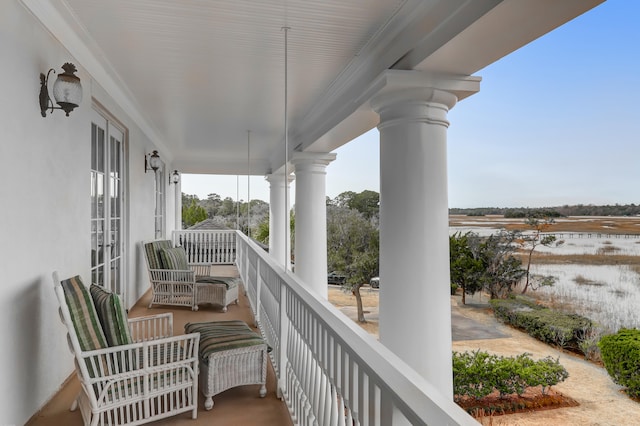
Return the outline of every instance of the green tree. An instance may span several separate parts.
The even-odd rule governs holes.
[[[485,270],[482,279],[484,288],[490,295],[492,299],[499,298],[503,298],[510,294],[514,288],[526,272],[522,267],[522,262],[514,256],[515,251],[517,248],[515,241],[518,236],[518,232],[500,230],[497,234],[493,234],[483,240],[480,244],[478,248]]]
[[[218,212],[222,203],[220,195],[211,192],[206,200],[201,201],[200,205],[206,210],[207,216],[208,218],[212,218],[218,215]]]
[[[184,226],[188,227],[207,219],[207,213],[205,209],[196,202],[193,198],[188,206],[183,205],[182,212],[182,219]]]
[[[479,242],[479,236],[473,232],[469,232],[462,234],[458,232],[450,236],[450,275],[451,283],[456,285],[462,289],[462,304],[466,303],[466,294],[472,295],[481,290],[483,286],[485,267],[480,253],[478,249],[483,246]]]
[[[346,191],[336,196],[334,200],[328,200],[328,205],[357,210],[359,212],[364,215],[365,218],[370,219],[379,215],[379,209],[380,197],[378,192],[369,190],[365,190],[359,193],[351,191]]]
[[[345,291],[350,291],[355,296],[358,308],[358,320],[365,323],[360,294],[360,287],[374,276],[378,275],[379,267],[379,232],[364,215],[356,210],[343,207],[330,206],[327,209],[327,262],[329,271],[343,271],[347,277],[344,287]]]
[[[187,206],[191,205],[191,202],[194,201],[197,203],[201,202],[200,201],[197,195],[193,195],[187,194],[183,192],[182,195],[182,206]]]
[[[264,244],[269,244],[269,218],[267,215],[258,225],[254,233],[253,232],[253,237],[255,240]]]

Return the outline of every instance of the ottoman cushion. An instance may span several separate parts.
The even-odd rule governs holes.
[[[199,346],[200,357],[203,362],[207,363],[211,354],[216,352],[266,344],[261,336],[252,330],[245,322],[238,320],[230,320],[228,321],[221,321],[194,323],[189,323],[185,324],[185,333],[200,332],[200,348]]]

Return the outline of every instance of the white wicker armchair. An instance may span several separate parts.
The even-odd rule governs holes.
[[[185,256],[182,260],[183,248],[173,248],[170,240],[157,240],[142,243],[142,249],[145,259],[151,284],[152,296],[149,307],[156,304],[180,306],[188,306],[197,311],[198,305],[208,303],[222,306],[222,311],[226,313],[228,304],[238,301],[238,285],[236,279],[224,277],[210,277],[211,264],[188,264]],[[168,262],[171,266],[167,267]]]
[[[60,281],[58,274],[54,271],[53,276],[55,292],[60,305],[59,314],[68,331],[68,341],[75,358],[76,371],[81,384],[80,394],[72,406],[72,412],[79,406],[85,426],[141,424],[191,411],[193,419],[197,418],[198,357],[199,333],[173,336],[173,321],[170,313],[126,320],[126,314],[117,296],[93,285],[90,293],[78,276]]]

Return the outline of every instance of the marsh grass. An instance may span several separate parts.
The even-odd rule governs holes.
[[[557,280],[555,286],[542,288],[530,294],[543,303],[565,312],[571,312],[588,317],[604,330],[610,332],[615,332],[621,328],[640,328],[640,312],[637,307],[640,306],[640,276],[637,268],[633,268],[628,265],[596,265],[574,264],[537,264],[532,267],[536,272],[554,276]]]
[[[577,276],[573,278],[573,280],[576,284],[583,285],[605,286],[605,283],[589,279],[580,274],[577,275]]]
[[[598,248],[596,254],[599,255],[606,255],[617,252],[621,251],[621,249],[620,248],[613,245],[605,245],[602,247]]]
[[[544,253],[534,253],[532,257],[532,264],[551,264],[598,265],[632,265],[640,269],[640,257],[635,255],[615,254],[555,254],[546,252]]]

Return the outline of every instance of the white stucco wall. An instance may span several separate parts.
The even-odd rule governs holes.
[[[80,274],[88,284],[90,261],[90,201],[89,197],[90,133],[92,98],[96,100],[128,129],[127,196],[127,212],[128,226],[126,235],[127,281],[127,303],[130,307],[148,288],[147,272],[143,265],[138,242],[154,238],[154,209],[153,176],[144,173],[144,154],[154,149],[153,144],[68,52],[15,0],[0,2],[0,78],[3,96],[0,105],[0,231],[4,241],[0,246],[0,387],[0,424],[23,424],[45,404],[73,371],[72,357],[67,347],[64,328],[59,320],[51,275],[57,269],[62,277]],[[83,104],[67,117],[59,110],[43,119],[40,115],[38,102],[39,74],[53,67],[58,71],[63,62],[73,62],[78,68],[84,91]],[[173,229],[174,185],[167,189],[167,230]]]

